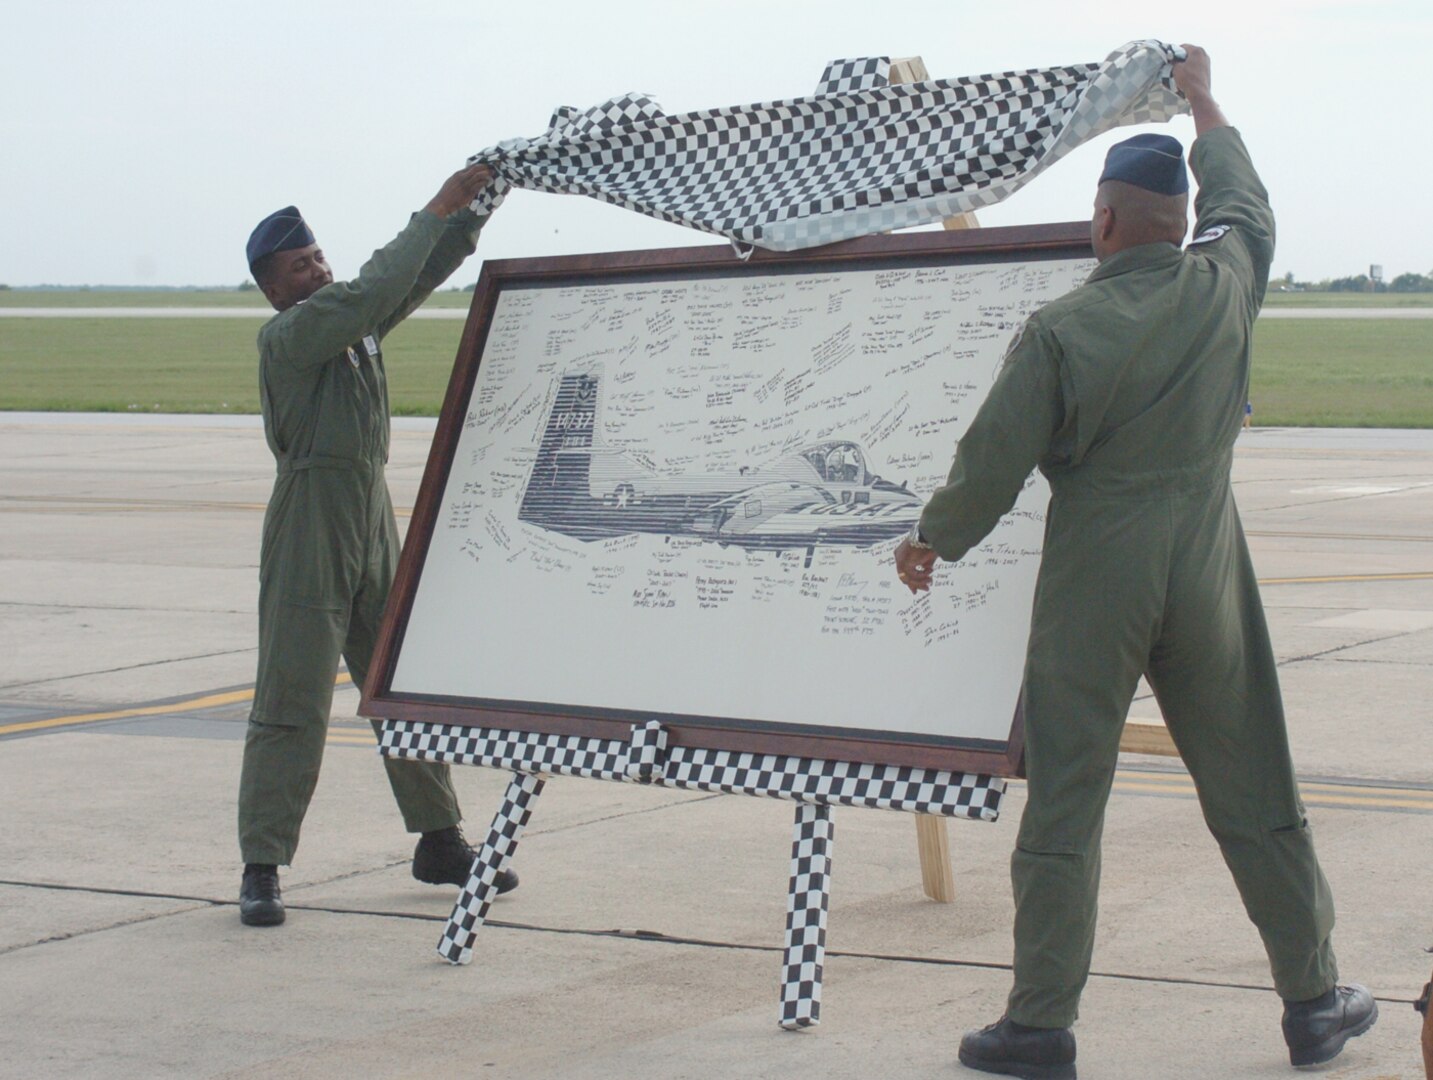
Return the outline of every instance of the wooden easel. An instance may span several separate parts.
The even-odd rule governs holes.
[[[917,815],[915,821],[923,889],[929,898],[942,903],[953,903],[955,892],[953,870],[950,855],[947,819],[943,816]],[[929,76],[922,58],[918,56],[891,61],[888,78],[891,85],[927,81]],[[978,222],[974,213],[968,212],[944,220],[943,227],[948,230],[978,228]]]
[[[667,731],[656,721],[633,725],[627,741],[385,719],[381,727],[380,752],[386,757],[501,768],[512,773],[508,788],[440,938],[437,951],[449,964],[464,965],[473,961],[475,937],[496,894],[496,878],[511,859],[549,774],[793,800],[795,811],[780,994],[779,1026],[792,1031],[817,1025],[820,1019],[833,841],[832,804],[995,821],[1005,786],[999,777],[914,768],[783,757],[778,769],[765,757],[753,768],[753,754],[668,746]]]

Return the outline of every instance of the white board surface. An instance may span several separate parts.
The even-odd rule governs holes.
[[[983,741],[1007,739],[1020,685],[1048,493],[1037,473],[988,539],[959,564],[941,563],[933,590],[916,598],[896,581],[891,554],[927,496],[944,482],[956,446],[999,370],[1007,344],[1028,313],[1081,283],[1094,264],[1086,258],[930,266],[502,288],[390,681],[391,692],[801,726],[805,728]]]

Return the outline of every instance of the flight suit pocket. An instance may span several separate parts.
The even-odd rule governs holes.
[[[256,687],[254,717],[272,726],[299,727],[327,724],[340,652],[346,634],[347,614],[341,606],[281,601],[261,623],[259,673]]]

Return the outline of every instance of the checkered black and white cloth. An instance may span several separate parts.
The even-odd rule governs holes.
[[[472,947],[477,928],[483,924],[496,892],[496,878],[515,852],[522,833],[531,817],[533,806],[544,785],[542,777],[529,773],[518,773],[511,779],[502,804],[495,815],[487,837],[477,853],[468,882],[464,885],[439,941],[437,952],[452,964],[470,964],[473,955]]]
[[[633,726],[630,741],[390,720],[384,722],[378,749],[387,757],[495,767],[519,772],[574,776],[778,798],[819,805],[845,805],[996,821],[1007,781],[990,775],[690,747],[667,748],[665,731],[655,722]]]
[[[441,936],[437,952],[452,964],[470,963],[477,929],[485,922],[499,873],[513,854],[544,784],[543,773],[791,799],[796,805],[780,1001],[780,1026],[792,1030],[819,1024],[834,831],[830,807],[837,804],[996,820],[1005,786],[1004,778],[955,772],[688,747],[667,747],[667,732],[657,720],[632,725],[630,741],[388,720],[381,725],[379,753],[393,758],[489,766],[515,770],[508,789]]]
[[[792,864],[788,900],[780,1004],[780,1026],[793,1029],[819,1024],[828,914],[834,829],[829,806],[802,804],[797,807],[793,836]]]
[[[888,58],[833,61],[812,97],[667,116],[649,96],[631,93],[584,111],[561,107],[546,132],[534,138],[510,140],[471,157],[494,166],[498,179],[473,206],[484,214],[496,206],[510,187],[586,195],[657,218],[725,236],[738,244],[789,251],[940,220],[1002,200],[1082,143],[1120,125],[1165,121],[1189,108],[1170,82],[1170,62],[1179,51],[1156,41],[1136,41],[1112,52],[1103,62],[891,85]]]

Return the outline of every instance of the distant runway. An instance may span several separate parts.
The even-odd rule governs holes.
[[[273,315],[273,311],[265,308],[199,307],[109,307],[87,308],[45,307],[0,307],[0,317],[23,318],[224,318],[265,319]],[[1261,313],[1261,318],[1284,319],[1433,319],[1433,307],[1408,307],[1404,308],[1266,308]],[[409,318],[449,320],[464,320],[468,314],[467,308],[428,308],[415,311]]]

